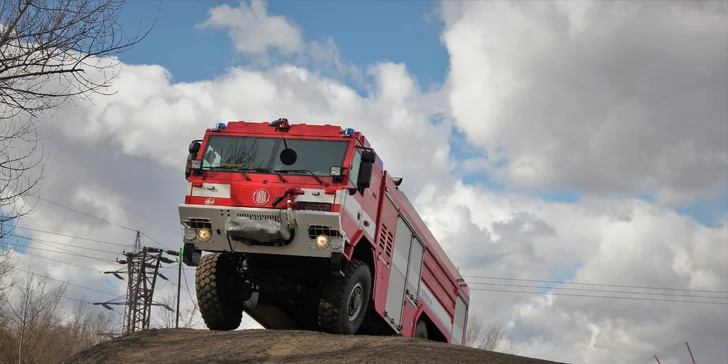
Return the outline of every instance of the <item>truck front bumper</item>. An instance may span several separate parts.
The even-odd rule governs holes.
[[[334,257],[343,252],[347,239],[342,229],[339,213],[333,212],[275,209],[179,204],[178,209],[183,231],[185,248],[183,252],[183,258],[188,265],[194,265],[195,261],[199,261],[199,255],[194,251],[232,252],[315,257]],[[328,244],[323,247],[316,245],[316,238],[321,235],[327,236]],[[199,234],[204,228],[209,232],[209,238],[205,239],[207,234]]]

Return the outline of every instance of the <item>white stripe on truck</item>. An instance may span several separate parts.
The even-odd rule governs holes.
[[[448,332],[448,333],[452,333],[452,322],[450,316],[445,309],[434,296],[429,289],[421,279],[420,282],[420,300],[425,302],[428,307],[432,310],[436,317]]]
[[[203,183],[203,187],[192,187],[190,192],[190,196],[202,197],[223,198],[230,198],[231,194],[231,189],[229,184],[223,184]]]

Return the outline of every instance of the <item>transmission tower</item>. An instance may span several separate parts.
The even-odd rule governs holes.
[[[125,259],[117,260],[120,264],[126,265],[126,270],[109,271],[104,273],[113,275],[120,279],[125,280],[120,274],[127,274],[127,295],[110,301],[94,303],[110,310],[112,305],[125,305],[124,320],[122,335],[131,333],[149,328],[152,306],[161,306],[168,310],[173,311],[168,305],[153,302],[153,296],[157,277],[169,281],[159,270],[161,263],[173,263],[177,262],[162,255],[166,253],[177,257],[180,252],[148,247],[142,247],[139,243],[139,232],[137,232],[137,238],[134,248],[134,252],[125,253]]]

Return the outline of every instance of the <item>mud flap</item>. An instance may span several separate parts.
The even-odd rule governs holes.
[[[225,229],[228,236],[258,242],[266,242],[279,240],[287,241],[292,237],[290,232],[282,223],[269,219],[255,220],[242,216],[230,216],[225,223]]]
[[[185,265],[195,267],[199,265],[201,258],[201,250],[196,250],[194,244],[189,243],[185,243],[183,247],[183,253],[182,260]]]

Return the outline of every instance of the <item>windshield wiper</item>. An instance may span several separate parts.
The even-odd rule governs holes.
[[[328,188],[329,184],[329,183],[324,181],[319,178],[316,174],[309,170],[304,170],[300,169],[302,170],[277,170],[277,172],[288,173],[286,172],[301,173],[306,173],[310,175],[314,178],[321,184]]]
[[[282,182],[286,183],[288,182],[278,171],[268,168],[240,168],[239,170],[248,181],[250,181],[250,179],[246,174],[245,172],[267,172],[272,173],[278,176]]]

